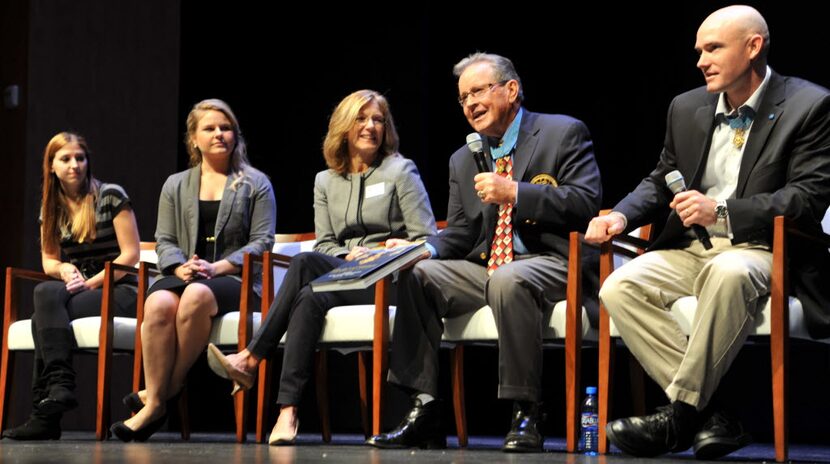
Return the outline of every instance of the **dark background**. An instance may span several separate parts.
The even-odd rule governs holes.
[[[194,103],[205,98],[224,98],[236,112],[248,144],[251,163],[271,177],[278,204],[277,232],[312,231],[312,176],[324,166],[320,148],[331,110],[347,93],[366,87],[387,95],[401,136],[401,152],[418,164],[437,219],[446,217],[448,157],[471,131],[456,102],[457,88],[450,69],[457,60],[478,49],[511,57],[523,81],[527,110],[569,114],[586,122],[592,133],[605,188],[603,205],[610,208],[654,166],[661,147],[668,104],[675,94],[703,84],[693,48],[696,29],[705,16],[726,2],[671,2],[648,8],[634,1],[601,6],[600,2],[544,3],[525,1],[449,5],[445,2],[355,3],[333,7],[312,1],[291,6],[291,16],[284,4],[257,2],[218,3],[193,1],[9,0],[0,3],[0,88],[20,85],[22,100],[18,108],[0,108],[0,158],[6,182],[0,183],[2,230],[0,264],[39,268],[37,222],[42,151],[49,138],[59,130],[74,129],[88,137],[95,176],[122,185],[132,197],[143,240],[153,240],[158,192],[167,175],[187,167],[182,138],[186,114]],[[813,2],[750,1],[767,19],[772,35],[771,67],[781,74],[798,76],[830,86],[826,13]],[[825,346],[793,344],[791,440],[826,443],[827,420],[819,430],[809,424],[830,414],[828,350]],[[772,434],[768,350],[765,344],[746,348],[722,385],[726,397],[747,420],[755,438],[769,441]],[[508,428],[509,405],[496,401],[495,348],[469,349],[467,391],[471,434],[504,434]],[[226,383],[208,375],[201,363],[194,369],[193,420],[195,430],[232,430],[231,402],[226,397]],[[332,390],[334,432],[358,431],[353,357],[332,356],[330,361]],[[563,436],[563,350],[554,348],[546,357],[545,383],[550,435]],[[80,358],[82,405],[63,420],[67,429],[91,429],[94,363]],[[19,362],[14,375],[14,424],[28,413],[28,363]],[[616,378],[617,416],[629,412],[625,363],[621,363]],[[129,390],[128,356],[118,362],[112,395],[117,399]],[[596,349],[583,352],[583,386],[596,381]],[[302,406],[304,432],[316,429],[313,387]],[[405,402],[393,394],[387,422],[396,423]],[[649,406],[665,402],[658,389],[649,385]],[[119,402],[113,409],[114,419],[126,414]],[[449,371],[442,372],[446,392]]]

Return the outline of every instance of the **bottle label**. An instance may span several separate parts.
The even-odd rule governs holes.
[[[598,427],[598,415],[594,413],[587,412],[582,414],[581,419],[581,424],[583,428],[590,427]]]

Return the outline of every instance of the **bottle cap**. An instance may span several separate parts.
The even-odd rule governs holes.
[[[598,393],[597,392],[597,387],[595,386],[588,386],[586,389],[586,394],[590,394],[589,395]]]

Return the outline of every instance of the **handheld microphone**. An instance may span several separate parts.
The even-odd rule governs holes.
[[[483,149],[483,142],[481,137],[477,132],[472,132],[466,138],[466,142],[468,147],[472,152],[479,173],[491,172],[488,167]]]
[[[675,195],[686,190],[685,180],[682,174],[678,170],[674,170],[665,175],[665,181],[668,187]],[[713,247],[712,246],[708,232],[705,227],[698,224],[693,224],[691,227],[698,239],[707,251]]]

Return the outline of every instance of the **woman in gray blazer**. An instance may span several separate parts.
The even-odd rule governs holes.
[[[219,376],[232,379],[242,388],[250,388],[259,361],[274,353],[282,336],[287,333],[278,399],[280,414],[269,439],[271,445],[293,444],[298,430],[297,407],[304,387],[310,376],[312,358],[322,329],[326,311],[334,306],[373,303],[373,289],[356,291],[312,293],[309,282],[374,247],[392,239],[417,240],[435,233],[436,227],[429,200],[414,163],[397,153],[399,141],[387,100],[374,90],[360,90],[344,98],[334,110],[323,146],[323,153],[329,169],[317,174],[314,186],[314,200],[316,243],[313,251],[295,256],[262,326],[244,351],[226,357],[212,345],[208,347],[208,362]]]
[[[144,321],[141,329],[146,389],[126,396],[124,402],[136,415],[112,426],[111,432],[123,441],[144,441],[163,425],[167,415],[166,401],[182,389],[187,373],[208,342],[213,316],[238,309],[241,286],[240,272],[244,253],[261,254],[272,247],[276,218],[276,205],[271,183],[265,175],[248,164],[245,144],[235,115],[224,101],[212,99],[197,103],[188,115],[185,142],[190,155],[191,169],[170,176],[164,184],[160,198],[156,233],[158,266],[163,276],[150,287],[146,300]],[[255,294],[260,295],[261,280],[254,283]]]

